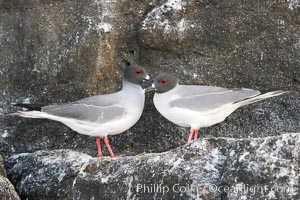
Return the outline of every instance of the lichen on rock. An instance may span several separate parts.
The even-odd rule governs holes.
[[[167,152],[146,154],[138,156],[131,156],[120,159],[103,158],[105,159],[92,158],[84,154],[68,150],[48,151],[42,151],[14,156],[7,159],[8,172],[19,193],[23,198],[36,199],[58,198],[77,199],[97,199],[101,198],[124,199],[153,198],[152,197],[168,199],[199,199],[259,199],[263,198],[284,199],[299,199],[300,168],[299,163],[300,147],[300,133],[291,133],[271,137],[250,139],[244,138],[240,139],[228,138],[214,138],[199,140],[193,143]]]
[[[300,122],[300,63],[299,0],[240,1],[174,0],[147,0],[143,1],[121,0],[52,1],[32,0],[22,1],[10,0],[0,2],[0,150],[4,157],[9,176],[22,198],[35,199],[72,199],[109,198],[113,196],[120,199],[148,198],[215,199],[299,199],[299,142]],[[185,145],[188,133],[187,129],[176,126],[162,117],[155,109],[152,102],[153,94],[147,92],[144,112],[139,122],[129,130],[121,134],[109,137],[115,153],[123,153],[124,158],[119,160],[92,158],[97,156],[94,138],[78,134],[62,124],[48,120],[15,118],[7,115],[17,110],[12,103],[32,103],[45,104],[71,102],[91,95],[115,92],[121,88],[122,60],[141,65],[153,75],[166,71],[177,76],[181,84],[212,85],[233,88],[251,88],[263,91],[284,89],[292,92],[245,107],[236,111],[220,124],[200,130],[200,140],[190,145]],[[3,175],[4,185],[13,190],[7,179]],[[277,192],[285,187],[290,186],[290,191]],[[160,189],[160,185],[165,187],[164,195]],[[103,154],[109,155],[105,148]],[[216,186],[219,191],[213,191]]]

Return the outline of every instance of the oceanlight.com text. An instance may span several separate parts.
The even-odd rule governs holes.
[[[154,194],[161,194],[163,195],[169,193],[196,193],[199,195],[201,195],[208,192],[217,194],[226,193],[231,196],[235,196],[248,195],[246,196],[265,195],[278,193],[282,194],[285,193],[292,196],[297,192],[295,187],[289,186],[284,186],[272,185],[274,186],[266,185],[251,185],[240,183],[233,186],[220,185],[212,184],[208,184],[194,185],[196,184],[188,185],[182,185],[177,183],[173,185],[157,184],[137,184],[135,189],[137,193],[144,194],[148,193],[149,194],[153,193]]]

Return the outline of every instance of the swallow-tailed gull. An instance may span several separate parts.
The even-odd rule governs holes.
[[[112,94],[99,95],[86,98],[73,102],[61,104],[57,104],[41,107],[30,104],[15,104],[15,106],[23,107],[29,109],[26,111],[20,111],[12,114],[23,117],[30,118],[44,118],[61,122],[75,131],[82,134],[96,137],[96,142],[98,150],[98,156],[103,158],[100,142],[100,137],[104,137],[104,142],[108,149],[111,157],[115,158],[121,156],[115,156],[109,144],[108,135],[113,135],[121,133],[125,131],[134,125],[138,121],[142,114],[144,106],[145,96],[145,91],[142,86],[145,82],[151,85],[152,81],[144,68],[136,65],[130,65],[124,71],[122,90]]]
[[[262,94],[258,91],[250,89],[229,89],[220,87],[193,85],[180,85],[172,74],[162,73],[155,78],[152,87],[154,88],[155,92],[153,100],[156,108],[166,119],[182,127],[189,127],[190,131],[188,143],[190,143],[194,134],[194,140],[196,140],[198,136],[198,130],[203,127],[208,127],[221,122],[228,116],[238,108],[250,104],[260,101],[264,99],[280,95],[287,91],[275,91]]]

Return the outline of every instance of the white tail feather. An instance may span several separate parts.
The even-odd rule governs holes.
[[[27,118],[50,118],[48,117],[47,117],[47,113],[42,112],[38,111],[20,111],[16,112],[9,115],[18,116],[24,117]]]
[[[238,105],[238,107],[239,107],[254,103],[260,101],[264,100],[265,99],[281,95],[290,91],[284,91],[280,90],[278,91],[274,91],[263,94],[247,99],[234,103]]]
[[[37,111],[20,111],[15,113],[9,114],[23,117],[28,118],[43,118],[58,121],[64,124],[69,127],[73,130],[78,132],[79,133],[87,135],[91,135],[95,135],[94,132],[95,127],[97,127],[97,124],[90,122],[83,121],[70,118],[63,117],[57,116],[43,112]]]

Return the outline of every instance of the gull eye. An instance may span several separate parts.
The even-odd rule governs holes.
[[[167,78],[163,78],[160,80],[160,84],[166,84],[168,82]]]
[[[136,68],[135,73],[139,75],[143,74],[143,71],[141,69],[137,69]]]

